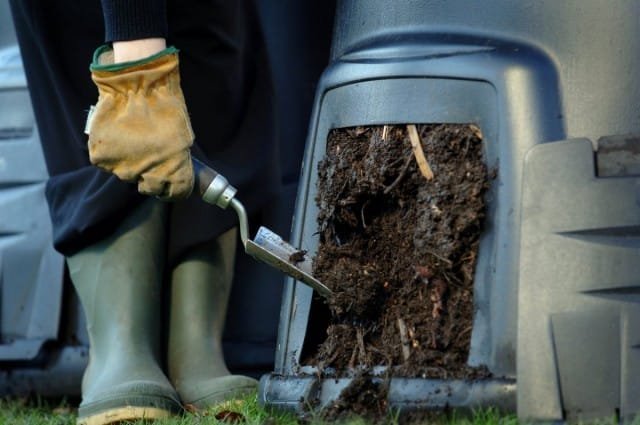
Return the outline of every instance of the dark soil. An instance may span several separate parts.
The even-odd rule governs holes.
[[[357,416],[375,420],[379,418],[385,418],[387,415],[387,407],[388,381],[374,379],[361,372],[353,378],[350,384],[342,392],[340,398],[336,401],[323,412],[323,418],[332,420],[341,419],[345,419],[352,416]]]
[[[314,260],[314,275],[335,292],[328,304],[332,317],[327,332],[327,337],[309,363],[324,371],[331,367],[339,375],[380,365],[387,367],[392,376],[405,377],[478,379],[488,376],[485,368],[472,368],[467,365],[473,317],[473,279],[479,241],[485,210],[484,194],[489,185],[489,176],[483,160],[481,132],[473,125],[417,125],[424,155],[434,175],[433,180],[427,180],[418,167],[405,125],[334,129],[329,134],[325,158],[319,164],[318,196],[320,245]],[[380,407],[378,399],[368,405]]]

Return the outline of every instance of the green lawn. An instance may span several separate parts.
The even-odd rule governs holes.
[[[267,425],[328,425],[337,423],[324,421],[318,416],[311,414],[301,419],[294,415],[280,412],[268,411],[258,405],[256,396],[254,395],[243,400],[222,405],[202,413],[189,413],[169,419],[154,422],[153,425],[212,425],[217,424],[226,425],[230,424]],[[64,403],[58,404],[43,401],[5,400],[0,399],[0,425],[75,425],[76,415],[76,410]],[[518,425],[518,421],[515,415],[504,415],[492,409],[476,412],[471,415],[454,414],[444,415],[435,415],[421,422],[412,422],[413,425],[419,424],[448,425]],[[358,418],[338,422],[339,425],[372,425],[372,422]],[[618,425],[617,420],[612,419],[589,422],[573,422],[577,424],[594,425]],[[402,423],[393,414],[380,421],[376,425],[397,425]],[[139,421],[130,423],[132,425],[149,425],[149,422]],[[636,418],[631,425],[640,425],[640,418]],[[231,415],[225,420],[224,415]]]
[[[316,415],[310,414],[301,420],[292,414],[266,410],[257,404],[257,396],[253,395],[241,401],[222,405],[205,412],[197,413],[185,413],[184,415],[156,422],[153,424],[166,425],[192,425],[225,424],[233,423],[253,425],[318,425],[329,424]],[[42,425],[46,424],[63,425],[74,425],[76,417],[75,409],[63,403],[57,404],[42,401],[4,400],[0,402],[0,425]],[[434,417],[429,423],[446,425],[450,424],[463,425],[517,425],[517,421],[514,416],[501,415],[491,409],[468,416],[455,415]],[[361,419],[350,419],[340,423],[347,425],[368,425],[371,423]],[[390,425],[398,424],[398,419],[394,415],[390,415],[383,422]],[[133,423],[143,425],[143,421]]]

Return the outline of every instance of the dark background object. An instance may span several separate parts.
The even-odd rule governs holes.
[[[82,311],[64,270],[63,258],[51,248],[51,231],[43,190],[47,175],[7,1],[1,1],[0,10],[0,394],[38,394],[44,396],[76,396],[80,394],[80,380],[88,359],[88,343]],[[275,96],[273,103],[276,113],[285,191],[261,216],[252,218],[253,223],[266,225],[283,235],[288,235],[311,106],[318,76],[328,61],[330,38],[335,7],[332,1],[311,3],[286,0],[257,2],[274,78]],[[235,283],[232,291],[224,342],[225,354],[232,371],[258,376],[273,369],[283,279],[283,275],[260,264],[242,252],[238,252]]]

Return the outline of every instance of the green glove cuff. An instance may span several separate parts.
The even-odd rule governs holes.
[[[137,66],[149,63],[163,56],[178,53],[179,50],[173,46],[168,47],[161,51],[153,55],[139,60],[116,63],[100,64],[100,57],[103,55],[112,53],[112,45],[102,45],[94,53],[92,62],[90,66],[90,71],[115,71],[113,72],[122,71]]]

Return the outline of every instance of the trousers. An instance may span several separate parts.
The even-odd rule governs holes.
[[[88,108],[97,100],[97,90],[91,81],[88,68],[93,52],[105,40],[100,0],[75,1],[71,0],[10,0],[15,25],[44,154],[50,177],[45,191],[53,227],[54,247],[64,255],[69,256],[109,235],[145,197],[137,193],[135,184],[123,182],[89,164],[86,137],[83,132]],[[251,1],[228,2],[216,0],[169,0],[167,8],[169,29],[167,42],[179,49],[182,86],[196,138],[191,153],[225,176],[238,190],[238,195],[250,215],[267,206],[269,200],[277,196],[281,188],[274,123],[272,78],[261,31]],[[196,194],[188,199],[171,205],[168,226],[168,260],[174,263],[187,248],[216,237],[236,224],[235,214],[204,203]]]

